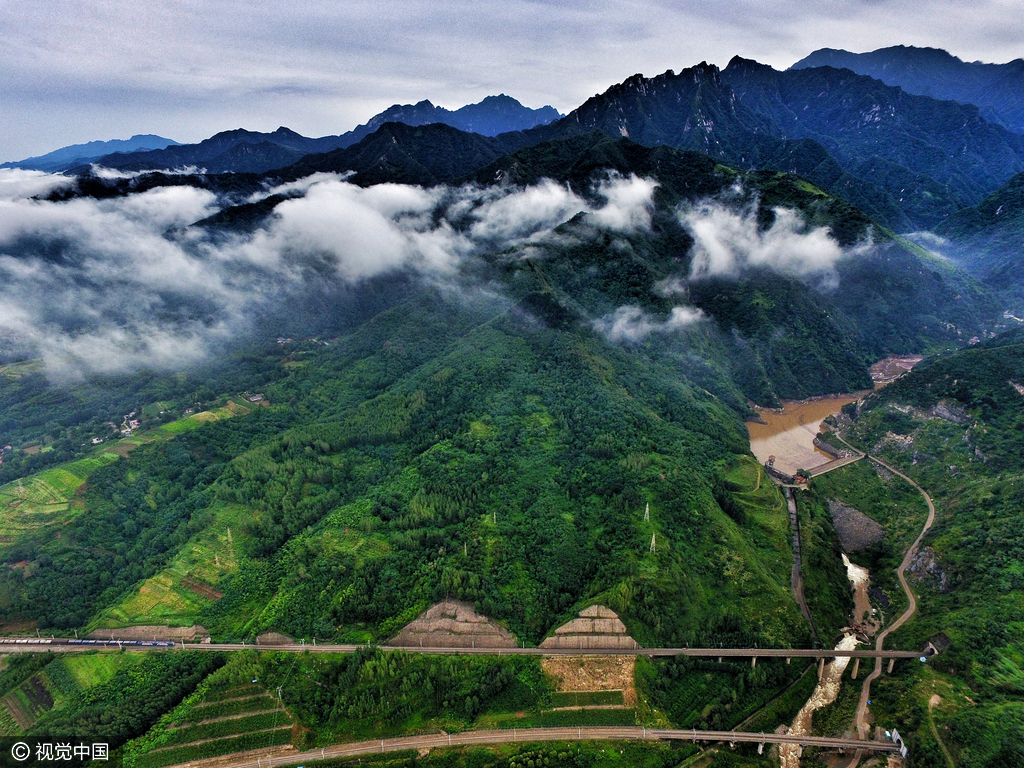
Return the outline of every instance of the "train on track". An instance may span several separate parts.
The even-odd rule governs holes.
[[[100,639],[39,638],[0,638],[0,646],[5,645],[60,645],[93,646],[162,647],[168,648],[176,646],[173,641],[150,640]]]

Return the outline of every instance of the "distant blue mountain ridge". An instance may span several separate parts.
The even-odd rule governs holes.
[[[526,107],[510,96],[499,94],[455,110],[439,107],[426,100],[406,105],[395,104],[356,128],[341,135],[309,138],[283,126],[270,133],[238,129],[221,132],[196,144],[183,144],[153,136],[137,136],[127,141],[95,142],[63,148],[43,156],[5,164],[0,167],[52,171],[80,171],[92,163],[124,171],[159,170],[197,165],[211,172],[242,172],[259,173],[293,163],[307,154],[325,152],[354,145],[386,123],[395,122],[416,126],[441,123],[462,131],[489,136],[529,129],[560,119],[562,115],[550,105],[535,109]]]
[[[792,65],[791,70],[828,66],[848,69],[858,74],[870,76],[892,86],[899,86],[908,93],[977,105],[986,119],[1017,133],[1024,133],[1024,59],[1019,58],[1004,64],[965,62],[944,50],[900,45],[863,53],[854,53],[839,49],[819,49]]]
[[[151,134],[133,136],[126,140],[93,141],[86,143],[67,146],[43,155],[22,160],[0,164],[0,168],[15,168],[53,172],[76,166],[85,165],[107,155],[114,153],[127,153],[139,151],[162,149],[179,143],[177,141]]]

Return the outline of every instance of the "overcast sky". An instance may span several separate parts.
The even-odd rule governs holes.
[[[183,142],[199,141],[218,131],[239,127],[268,131],[284,125],[310,136],[343,133],[394,103],[428,100],[451,109],[503,91],[532,108],[550,104],[563,113],[634,73],[653,75],[707,61],[723,67],[736,54],[784,69],[817,48],[832,47],[861,52],[896,44],[941,47],[967,61],[1005,62],[1024,55],[1024,15],[1021,0],[695,0],[657,2],[553,0],[345,0],[284,3],[277,0],[0,0],[0,161],[20,159],[71,144],[154,133]]]

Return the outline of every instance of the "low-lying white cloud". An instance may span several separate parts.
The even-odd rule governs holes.
[[[90,165],[92,175],[98,178],[106,180],[127,179],[135,178],[154,173],[153,169],[140,171],[131,171],[109,168],[94,163]],[[207,169],[194,165],[189,166],[181,166],[173,169],[167,168],[157,171],[163,175],[170,176],[200,175],[205,173]]]
[[[74,179],[56,174],[51,174],[40,171],[17,169],[0,169],[0,200],[10,200],[48,194],[56,189],[70,186],[74,183]]]
[[[635,176],[623,177],[612,174],[598,185],[597,193],[606,200],[607,204],[592,212],[589,220],[600,228],[628,232],[649,229],[651,222],[651,215],[653,211],[653,195],[658,184],[652,180]]]
[[[657,333],[662,334],[680,331],[705,317],[699,308],[684,306],[673,307],[668,317],[663,322],[653,319],[639,307],[627,305],[618,307],[614,312],[604,316],[593,323],[595,328],[613,342],[640,342],[652,334]]]
[[[719,275],[737,275],[746,267],[766,267],[801,277],[834,275],[835,264],[845,255],[843,249],[832,237],[827,228],[808,226],[797,211],[781,207],[774,208],[775,222],[763,232],[759,228],[754,208],[750,206],[739,209],[714,201],[705,201],[699,205],[679,211],[679,220],[694,239],[690,272],[691,279]]]
[[[142,367],[172,367],[204,358],[250,327],[253,316],[268,308],[295,306],[295,297],[324,284],[342,286],[407,268],[442,280],[452,278],[468,258],[489,251],[511,247],[541,249],[556,240],[552,230],[581,213],[585,224],[597,230],[628,231],[649,226],[654,182],[611,175],[599,184],[590,199],[550,180],[525,188],[424,188],[393,184],[361,188],[336,175],[320,174],[261,194],[290,194],[253,233],[214,232],[190,225],[221,210],[222,204],[212,192],[188,186],[170,186],[110,199],[77,198],[60,203],[31,198],[70,183],[68,178],[32,172],[0,170],[0,343],[44,357],[51,371],[67,376],[130,370]],[[663,326],[682,321],[674,315]]]

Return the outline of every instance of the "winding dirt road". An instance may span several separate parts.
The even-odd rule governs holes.
[[[931,498],[915,481],[880,459],[869,455],[870,460],[903,479],[921,493],[927,503],[928,517],[919,535],[907,551],[897,571],[899,582],[908,599],[908,608],[894,622],[877,635],[875,650],[881,651],[886,637],[905,623],[913,616],[917,609],[916,599],[905,577],[905,571],[915,556],[922,540],[934,522],[935,508]],[[878,657],[873,671],[865,678],[854,722],[861,739],[867,738],[869,727],[866,719],[871,683],[881,675],[883,662],[882,658]],[[850,767],[856,766],[857,760]]]

